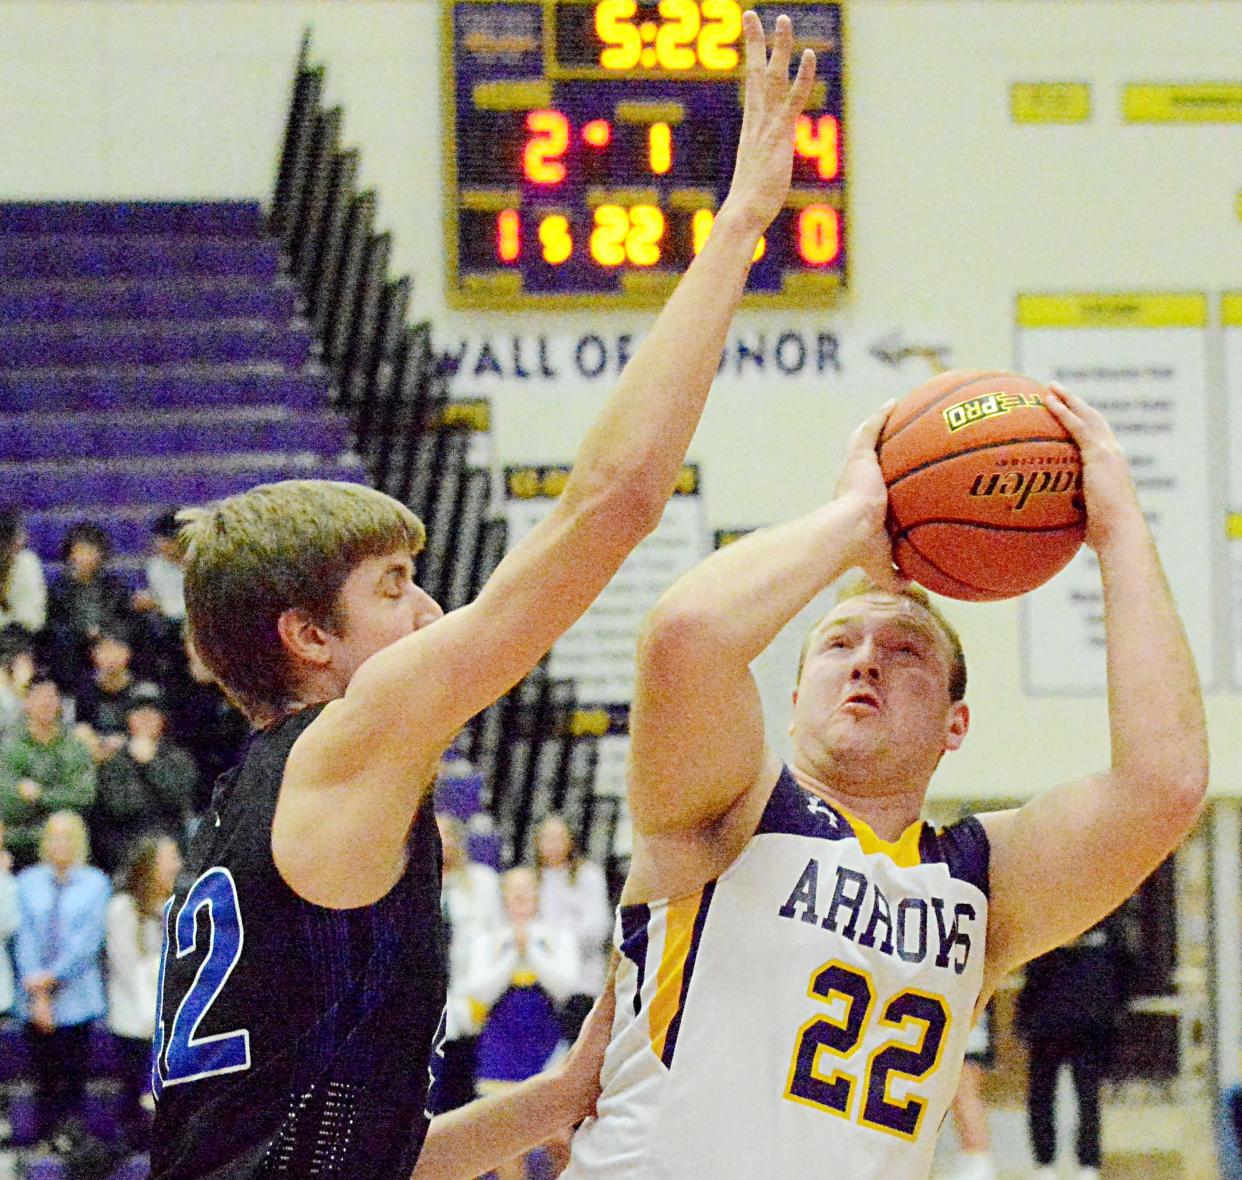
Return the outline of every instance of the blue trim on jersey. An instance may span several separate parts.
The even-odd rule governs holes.
[[[649,906],[641,903],[619,907],[622,933],[621,953],[636,965],[637,974],[633,1005],[635,1017],[641,1013],[641,994],[645,976],[645,967],[649,944],[649,924],[651,915]]]
[[[713,879],[704,886],[698,910],[695,917],[690,945],[683,970],[682,983],[677,1010],[671,1022],[666,1036],[662,1060],[666,1068],[670,1068],[674,1054],[691,981],[706,919],[714,894],[717,882]]]
[[[772,791],[754,835],[773,834],[788,834],[836,841],[856,837],[848,818],[821,798],[798,784],[787,766],[782,766],[781,773]]]
[[[944,863],[952,877],[975,886],[986,896],[990,896],[990,843],[985,829],[979,819],[972,816],[961,820],[938,833],[927,825],[920,841],[920,854],[923,863]]]

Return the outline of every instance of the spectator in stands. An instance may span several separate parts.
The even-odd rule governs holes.
[[[1130,968],[1121,919],[1116,912],[1068,944],[1027,963],[1017,1006],[1017,1026],[1029,1049],[1028,1114],[1031,1138],[1040,1180],[1055,1178],[1055,1092],[1061,1066],[1070,1065],[1078,1102],[1077,1160],[1079,1180],[1098,1180],[1101,1160],[1100,1129],[1100,1091],[1128,999]]]
[[[955,1169],[948,1180],[996,1180],[997,1173],[993,1155],[987,1109],[982,1090],[985,1071],[991,1068],[994,1062],[991,1022],[991,1004],[975,1022],[967,1038],[965,1057],[951,1109],[960,1149]]]
[[[0,630],[14,624],[31,635],[41,632],[46,624],[47,612],[47,591],[42,565],[35,553],[25,546],[27,539],[20,510],[14,507],[0,508]]]
[[[78,684],[75,694],[75,716],[78,724],[89,726],[99,738],[115,737],[116,741],[102,743],[107,756],[119,748],[126,730],[126,719],[137,680],[130,665],[133,657],[132,627],[113,620],[90,643],[91,672]]]
[[[494,869],[471,861],[467,855],[464,825],[456,817],[438,812],[436,817],[442,846],[442,911],[449,941],[449,970],[442,1055],[436,1090],[436,1114],[444,1113],[472,1101],[475,1096],[475,1058],[478,1024],[469,989],[470,957],[477,938],[497,935],[506,928],[499,878]]]
[[[105,872],[114,873],[127,859],[128,849],[138,838],[160,836],[172,839],[178,848],[184,847],[187,825],[197,784],[197,770],[189,754],[165,736],[166,723],[163,694],[156,685],[146,682],[136,685],[129,699],[125,745],[98,766],[96,803],[92,813],[92,833],[96,862]]]
[[[35,669],[34,641],[22,628],[11,626],[0,631],[0,745],[18,735],[23,723],[22,704]]]
[[[89,666],[89,648],[93,640],[113,624],[130,622],[129,595],[123,584],[103,567],[111,554],[111,543],[103,529],[91,522],[80,522],[69,529],[62,544],[61,558],[66,568],[50,587],[47,622],[49,659],[58,678],[65,684],[75,684],[83,678]]]
[[[163,619],[175,625],[178,631],[185,618],[184,578],[183,559],[178,541],[179,527],[177,520],[178,509],[170,509],[161,515],[152,526],[152,551],[145,564],[146,587],[136,592],[131,600],[132,609],[147,614],[155,612]]]
[[[540,918],[551,925],[570,928],[575,932],[582,972],[573,993],[561,1009],[565,1035],[570,1042],[575,1039],[595,999],[602,992],[607,966],[607,947],[613,929],[613,916],[603,869],[583,857],[564,818],[557,814],[550,814],[537,826],[534,843]]]
[[[41,863],[20,872],[17,881],[20,917],[14,953],[21,985],[19,999],[37,1084],[38,1138],[48,1139],[62,1122],[80,1109],[88,1073],[90,1023],[104,1015],[106,1003],[99,956],[104,942],[110,885],[104,873],[87,865],[88,843],[85,823],[75,811],[58,811],[49,816],[43,828],[40,850]]]
[[[0,818],[7,826],[10,852],[18,869],[34,864],[45,822],[51,813],[67,810],[86,812],[94,801],[96,790],[96,771],[90,750],[77,736],[67,731],[62,719],[62,697],[57,683],[44,672],[35,672],[23,702],[24,723],[18,735],[0,748]]]
[[[252,730],[248,721],[226,698],[195,651],[187,635],[183,635],[184,663],[167,685],[169,732],[173,740],[190,754],[197,767],[197,793],[192,802],[193,813],[200,816],[209,808],[212,791],[219,776],[239,762],[242,747]]]
[[[140,623],[140,648],[136,662],[142,673],[162,682],[166,682],[180,659],[181,631],[185,619],[184,574],[178,538],[177,509],[170,509],[159,517],[152,527],[151,552],[145,564],[146,585],[133,594],[130,605]]]
[[[126,1144],[134,1151],[145,1150],[151,1122],[142,1105],[142,1097],[149,1087],[151,1053],[162,943],[162,909],[171,894],[182,863],[177,843],[165,837],[145,837],[133,844],[117,890],[107,908],[108,1026],[114,1038],[121,1067],[122,1098],[121,1127]]]
[[[0,822],[0,1016],[7,1015],[11,1012],[15,999],[13,968],[8,945],[11,936],[16,932],[19,922],[19,914],[16,882],[12,872],[12,856],[4,847],[5,831],[3,822]]]
[[[572,928],[544,922],[538,916],[538,889],[535,871],[522,867],[511,869],[502,877],[502,893],[506,922],[500,931],[475,936],[466,983],[470,996],[478,1003],[490,1009],[478,1040],[476,1074],[480,1094],[497,1093],[543,1070],[564,1041],[557,1011],[578,984],[580,968],[576,937]],[[558,1175],[569,1159],[569,1135],[546,1143]],[[495,1169],[496,1180],[521,1180],[525,1175],[523,1157]]]

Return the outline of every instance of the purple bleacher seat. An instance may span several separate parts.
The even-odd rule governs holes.
[[[27,1146],[36,1142],[38,1131],[38,1108],[33,1083],[21,1083],[10,1088],[7,1116],[10,1126],[10,1139],[13,1146]]]
[[[360,462],[325,460],[314,455],[271,454],[138,462],[124,461],[26,464],[22,463],[0,463],[0,502],[21,503],[26,510],[48,509],[64,503],[71,488],[73,503],[104,511],[120,505],[146,503],[197,504],[227,496],[258,484],[293,479],[313,478],[366,483],[366,473]]]
[[[501,860],[501,838],[499,834],[494,832],[481,833],[469,832],[467,838],[467,852],[470,860],[489,866],[499,871]]]
[[[221,236],[225,235],[254,236],[263,232],[263,218],[258,202],[157,201],[95,202],[56,201],[52,202],[0,202],[0,234],[152,234],[195,233]]]
[[[204,369],[147,368],[74,371],[41,369],[0,372],[0,413],[19,411],[57,412],[79,410],[170,408],[193,406],[276,404],[322,408],[328,398],[328,376],[317,370],[289,373],[274,365],[216,366]]]
[[[261,320],[225,320],[206,323],[149,322],[143,323],[86,320],[52,324],[17,325],[0,328],[0,369],[79,366],[241,363],[271,361],[298,368],[310,358],[311,336],[303,327],[277,326]]]
[[[72,280],[0,281],[0,323],[36,322],[43,323],[86,319],[121,320],[166,320],[197,321],[226,318],[262,318],[274,323],[286,323],[297,311],[297,288],[291,281],[259,282],[244,278],[196,280],[135,280],[104,283]]]
[[[148,1180],[150,1173],[150,1164],[149,1157],[145,1153],[132,1156],[121,1164],[112,1174],[108,1180]]]
[[[70,1175],[67,1165],[59,1158],[49,1155],[40,1157],[29,1164],[25,1174],[25,1180],[70,1180]]]
[[[279,250],[275,241],[222,237],[119,235],[0,234],[0,275],[13,279],[60,278],[150,278],[198,275],[221,277],[231,275],[272,279],[278,274]]]
[[[113,1080],[96,1080],[87,1083],[83,1112],[83,1124],[88,1132],[107,1143],[115,1143],[122,1137],[118,1118],[120,1103],[120,1092],[118,1084]]]
[[[310,452],[327,458],[339,456],[349,448],[347,422],[332,411],[291,413],[278,406],[249,409],[221,409],[208,418],[194,410],[145,414],[106,412],[74,414],[14,414],[5,419],[0,436],[0,462],[34,462],[74,458],[203,454],[270,451]]]

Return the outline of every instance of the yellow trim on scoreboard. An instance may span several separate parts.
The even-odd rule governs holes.
[[[508,208],[516,208],[521,199],[519,190],[469,190],[460,190],[460,201],[462,208],[478,211],[498,211]]]
[[[827,83],[821,80],[814,83],[805,108],[808,111],[821,110],[827,105]],[[739,109],[744,109],[745,103],[745,81],[738,84],[737,92]]]
[[[1242,513],[1231,513],[1227,515],[1226,526],[1226,532],[1228,540],[1242,540]]]
[[[1206,294],[1190,293],[1134,293],[1033,294],[1017,296],[1017,324],[1024,328],[1147,328],[1206,327],[1208,322],[1208,300]]]
[[[509,82],[487,82],[476,84],[472,90],[472,100],[477,109],[498,111],[539,109],[549,107],[552,102],[552,85],[550,81],[532,80]]]
[[[787,273],[784,277],[781,290],[783,295],[810,302],[834,298],[840,293],[843,283],[840,275],[828,272],[821,273],[809,271],[803,272]]]
[[[711,210],[716,208],[718,199],[714,190],[703,188],[687,188],[674,190],[668,196],[668,207],[672,210],[693,212],[705,208]]]
[[[586,189],[585,200],[586,206],[592,209],[602,205],[618,205],[628,208],[638,205],[660,205],[659,191],[652,189],[618,189],[612,190],[595,187]]]
[[[439,425],[443,427],[463,427],[475,432],[488,432],[491,428],[490,403],[484,399],[465,399],[450,402],[442,408],[439,419]]]
[[[677,102],[650,102],[628,101],[618,103],[615,109],[615,116],[618,122],[637,124],[649,124],[662,122],[674,125],[682,123],[687,115],[684,104]]]
[[[462,290],[483,295],[510,297],[522,293],[522,275],[518,272],[501,271],[489,273],[468,273],[462,276]]]
[[[1242,292],[1226,292],[1221,296],[1220,311],[1220,321],[1223,326],[1236,327],[1242,327]]]
[[[1069,82],[1015,82],[1010,85],[1010,109],[1012,121],[1018,124],[1069,124],[1087,122],[1091,115],[1091,89],[1089,84]]]
[[[658,296],[666,297],[672,293],[681,277],[680,273],[672,274],[656,271],[636,271],[624,271],[620,276],[620,284],[624,293],[628,295]]]
[[[1242,83],[1198,83],[1194,84],[1132,84],[1125,86],[1123,94],[1123,120],[1132,123],[1242,123]]]
[[[842,206],[842,195],[840,190],[825,190],[791,189],[784,202],[785,207],[799,209],[814,205],[825,205],[839,210]]]

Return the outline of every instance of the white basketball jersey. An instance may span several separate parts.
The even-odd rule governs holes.
[[[690,895],[620,908],[616,1015],[603,1069],[598,1117],[587,1121],[576,1136],[566,1180],[781,1180],[814,1176],[915,1180],[928,1176],[937,1132],[953,1098],[982,978],[987,920],[988,842],[980,822],[971,818],[940,832],[916,823],[892,844],[798,785],[786,768],[777,783],[753,838],[724,874]]]

